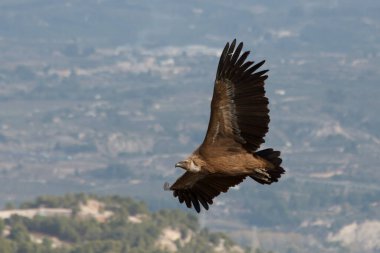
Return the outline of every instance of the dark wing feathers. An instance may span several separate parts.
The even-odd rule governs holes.
[[[243,53],[236,63],[237,66],[241,66],[242,70],[243,68],[243,66],[242,65],[247,58],[250,53],[250,51],[247,51]],[[246,62],[248,63],[247,68],[252,64],[254,63],[252,62]]]
[[[217,72],[217,76],[219,75],[222,69],[222,67],[224,63],[225,58],[227,54],[227,52],[229,48],[229,43],[227,43],[223,50],[220,58],[219,61]]]
[[[169,188],[173,191],[173,196],[178,198],[180,203],[184,202],[188,208],[194,207],[197,212],[200,212],[201,208],[201,204],[207,211],[209,209],[209,205],[213,204],[213,199],[217,196],[222,192],[227,192],[229,188],[236,185],[240,183],[244,180],[246,176],[234,176],[208,175],[200,175],[196,173],[186,172]]]
[[[236,47],[236,39],[231,44],[227,43],[221,55],[218,66],[214,88],[213,98],[211,104],[211,112],[209,125],[205,139],[200,148],[200,151],[207,153],[207,149],[212,146],[217,146],[219,138],[229,138],[233,141],[238,143],[251,152],[256,151],[264,141],[264,136],[268,131],[269,117],[268,100],[265,96],[264,82],[267,78],[266,72],[269,70],[256,71],[266,62],[262,61],[256,64],[252,61],[246,61],[250,51],[242,52],[243,42]]]
[[[234,65],[235,65],[237,60],[238,60],[240,54],[243,47],[243,43],[240,43],[236,49],[232,57],[231,64]]]

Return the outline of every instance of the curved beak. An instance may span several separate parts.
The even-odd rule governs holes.
[[[170,189],[170,184],[167,182],[165,182],[163,187],[165,191],[169,191]]]
[[[175,167],[179,167],[180,168],[185,169],[185,165],[183,161],[181,161],[177,163],[176,162]]]

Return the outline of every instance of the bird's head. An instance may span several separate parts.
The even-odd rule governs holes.
[[[201,167],[196,164],[193,160],[189,158],[189,159],[184,160],[179,162],[175,164],[175,167],[178,167],[191,172],[199,172],[201,169]]]

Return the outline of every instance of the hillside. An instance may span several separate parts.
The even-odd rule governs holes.
[[[212,233],[205,229],[200,228],[197,218],[191,214],[176,210],[162,210],[155,212],[149,212],[145,204],[129,198],[123,198],[118,196],[102,197],[94,195],[76,194],[71,194],[60,197],[48,196],[39,197],[34,201],[21,204],[19,208],[13,208],[0,211],[0,253],[40,253],[44,252],[59,253],[85,253],[126,252],[143,253],[176,252],[214,252],[219,253],[228,252],[243,253],[249,251],[237,245],[225,235],[220,233]]]

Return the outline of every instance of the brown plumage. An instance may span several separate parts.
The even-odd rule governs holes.
[[[236,39],[231,44],[227,43],[221,55],[217,70],[213,96],[211,104],[211,115],[206,135],[203,142],[187,159],[176,164],[176,167],[181,167],[187,171],[171,186],[165,183],[165,190],[173,190],[173,195],[179,199],[180,203],[184,202],[189,208],[194,207],[199,213],[202,205],[207,211],[214,198],[222,192],[227,192],[229,188],[240,183],[248,176],[262,184],[270,184],[277,181],[285,171],[281,166],[280,152],[269,149],[256,151],[264,141],[264,136],[268,131],[269,117],[268,100],[265,95],[264,82],[267,78],[267,70],[256,71],[264,64],[264,60],[256,64],[251,61],[246,61],[250,51],[242,53],[243,43],[239,44],[235,49]]]

